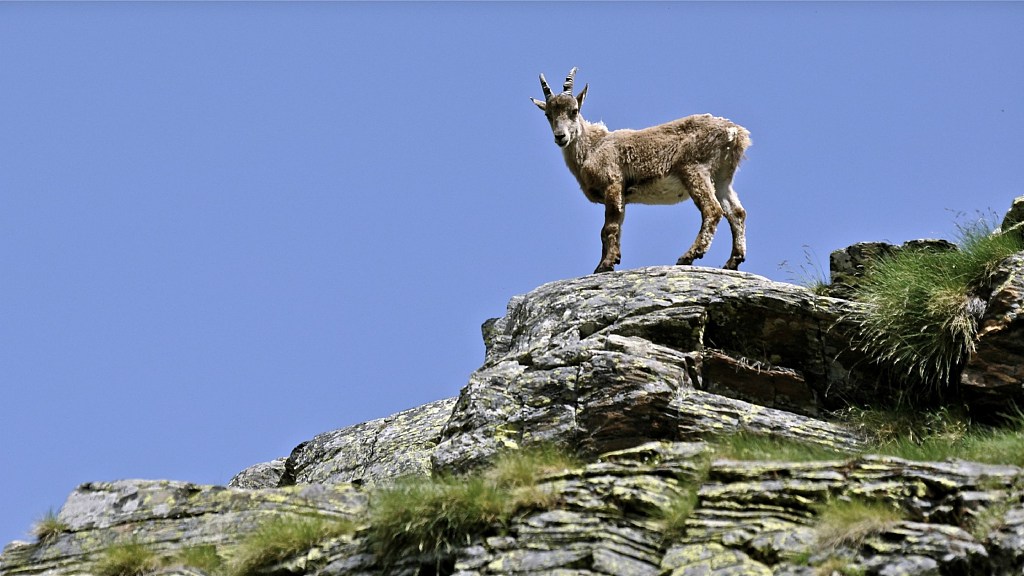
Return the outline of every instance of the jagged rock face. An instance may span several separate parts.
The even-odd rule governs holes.
[[[925,249],[939,251],[957,250],[956,244],[940,239],[921,239],[906,242],[901,245],[895,245],[884,242],[861,242],[830,253],[830,283],[828,287],[828,294],[834,297],[847,299],[851,298],[871,264],[881,258],[891,257],[900,252],[907,250],[918,250]]]
[[[707,435],[743,430],[830,446],[842,453],[862,446],[859,435],[821,418],[830,407],[875,396],[881,385],[872,363],[849,349],[847,318],[859,305],[746,273],[687,267],[658,267],[553,282],[510,301],[507,316],[484,323],[486,360],[457,397],[318,436],[296,447],[289,456],[239,472],[227,488],[176,482],[129,481],[82,485],[70,497],[58,516],[65,528],[46,542],[10,544],[0,556],[0,575],[89,575],[106,547],[127,541],[142,543],[163,556],[193,546],[213,546],[225,557],[264,519],[285,514],[322,514],[355,520],[361,528],[354,535],[332,538],[258,573],[314,576],[559,574],[564,576],[817,575],[836,557],[851,574],[1022,574],[1024,567],[1024,474],[1019,468],[957,462],[927,463],[866,456],[825,462],[739,462],[715,458]],[[439,554],[411,551],[408,558],[385,563],[374,554],[365,525],[373,486],[403,475],[468,470],[500,451],[544,441],[573,447],[590,463],[543,477],[539,487],[560,497],[551,508],[522,511],[506,524],[470,536],[465,545]],[[982,323],[982,337],[963,377],[983,395],[997,389],[1001,398],[1020,387],[1023,254],[1001,265]],[[852,544],[821,546],[817,536],[818,505],[836,498],[863,498],[894,503],[907,515]],[[688,489],[696,490],[696,503],[682,535],[667,539],[658,512]],[[160,574],[212,576],[190,566],[171,566]],[[973,523],[984,516],[993,528],[979,533]]]
[[[885,574],[1015,574],[1024,566],[1021,549],[1009,543],[1020,543],[1020,513],[1005,514],[1018,519],[979,539],[956,524],[978,514],[996,502],[1014,502],[1013,511],[1019,509],[1019,468],[961,463],[917,463],[894,458],[868,457],[854,460],[800,463],[712,461],[683,536],[673,541],[658,540],[663,527],[651,519],[651,512],[679,493],[680,485],[697,474],[692,462],[707,451],[701,444],[657,443],[603,456],[598,462],[547,480],[547,486],[569,497],[557,511],[542,511],[523,517],[502,538],[486,538],[453,554],[454,573],[463,576],[508,574],[717,575],[823,574],[818,567],[827,556],[840,555],[846,573]],[[835,549],[818,544],[816,508],[830,499],[874,498],[906,507],[906,519],[883,526],[860,542]]]
[[[269,462],[256,464],[236,474],[228,483],[228,487],[233,488],[254,489],[278,487],[282,485],[281,479],[286,473],[287,458],[280,458]]]
[[[692,440],[709,433],[749,429],[851,448],[859,441],[844,429],[811,418],[841,401],[870,395],[880,384],[871,364],[848,347],[846,317],[855,305],[846,301],[814,295],[806,289],[741,272],[687,267],[652,267],[551,283],[510,301],[506,317],[485,323],[486,360],[462,392],[433,457],[437,469],[463,469],[502,449],[541,441],[563,443],[593,454],[656,440]]]
[[[563,574],[603,576],[818,574],[825,557],[842,557],[846,568],[868,574],[1019,574],[1024,567],[1024,512],[1021,469],[1010,466],[989,466],[963,462],[925,463],[878,457],[804,463],[715,460],[707,443],[661,442],[606,454],[579,468],[544,475],[539,488],[559,495],[561,501],[550,508],[524,511],[505,526],[496,526],[472,537],[469,542],[440,556],[424,551],[384,564],[373,553],[365,532],[330,540],[258,573],[341,576],[443,574],[465,576],[516,574]],[[46,574],[52,576],[89,574],[98,556],[112,543],[135,541],[167,554],[188,546],[212,545],[225,555],[264,518],[283,513],[322,513],[359,520],[368,505],[365,491],[348,484],[253,490],[232,489],[175,482],[124,481],[116,483],[84,485],[73,493],[59,515],[68,529],[51,542],[8,546],[0,560],[0,572],[6,576]],[[816,535],[817,507],[830,499],[851,497],[888,501],[904,508],[906,519],[883,525],[858,543],[831,548],[820,546]],[[689,486],[698,486],[693,512],[686,520],[684,535],[668,540],[659,512]],[[976,535],[965,530],[973,518],[992,510],[1005,510],[993,531]],[[177,566],[162,573],[201,576],[203,571]]]
[[[1024,252],[1004,260],[997,268],[991,282],[993,289],[983,316],[979,323],[978,339],[975,352],[971,356],[962,373],[961,386],[965,394],[973,404],[984,410],[988,409],[1005,410],[1013,403],[1020,404],[1024,397],[1024,309]]]
[[[1001,223],[1000,230],[1005,232],[1015,228],[1019,229],[1022,222],[1024,222],[1024,195],[1014,199],[1011,206]]]
[[[392,416],[320,435],[294,449],[287,461],[286,472],[282,481],[283,485],[296,484],[358,482],[372,484],[410,474],[427,474],[430,469],[430,454],[436,445],[443,426],[450,416],[455,399],[445,399],[399,413]]]
[[[437,401],[383,418],[321,434],[297,446],[289,457],[255,465],[237,474],[229,483],[229,487],[256,489],[320,483],[327,484],[352,483],[372,485],[409,474],[428,474],[430,470],[430,457],[451,414],[456,399],[451,398]]]
[[[265,519],[284,513],[303,514],[314,512],[355,520],[363,515],[367,504],[367,495],[349,485],[326,486],[312,485],[279,489],[245,490],[170,481],[125,480],[117,482],[83,484],[71,494],[59,513],[59,519],[67,528],[49,541],[34,544],[14,543],[7,547],[0,558],[0,573],[5,576],[45,574],[50,576],[90,574],[104,550],[113,545],[137,542],[145,545],[158,554],[171,554],[189,547],[212,545],[222,549],[230,548]]]

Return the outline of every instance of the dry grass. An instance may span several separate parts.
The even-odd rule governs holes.
[[[287,560],[332,539],[353,534],[355,530],[354,524],[346,519],[324,516],[309,516],[279,515],[264,522],[243,540],[228,569],[230,576],[244,576],[257,573],[259,569]]]
[[[39,542],[46,543],[50,542],[55,539],[61,534],[69,531],[69,526],[58,518],[57,514],[50,510],[40,519],[33,525],[31,533],[36,537]]]
[[[859,547],[867,537],[880,533],[904,519],[903,512],[887,503],[857,499],[833,499],[821,506],[818,511],[818,519],[816,527],[817,543],[820,549],[837,549],[843,547]]]
[[[439,555],[456,546],[468,544],[472,539],[501,530],[516,514],[526,510],[548,508],[557,504],[559,497],[538,484],[544,476],[580,466],[578,461],[559,450],[548,447],[509,452],[498,457],[490,467],[476,474],[460,477],[446,476],[404,479],[374,492],[371,497],[369,539],[377,553],[388,562],[413,554]]]
[[[142,576],[159,568],[161,563],[157,555],[151,548],[137,542],[131,542],[120,544],[116,544],[106,549],[94,567],[93,573],[97,576]]]

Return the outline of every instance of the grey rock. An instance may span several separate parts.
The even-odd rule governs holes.
[[[876,556],[859,565],[867,569],[872,569],[880,576],[939,576],[943,574],[939,563],[932,558],[918,555],[907,555],[895,558],[888,556]],[[967,573],[955,572],[966,576]]]
[[[285,473],[286,465],[286,458],[281,458],[268,462],[254,465],[240,472],[229,481],[228,487],[248,489],[275,488],[281,486],[281,479]]]
[[[909,522],[903,522],[864,543],[861,552],[864,556],[863,565],[877,570],[879,574],[916,574],[924,575],[953,573],[968,576],[992,574],[992,569],[987,552],[970,534],[955,526]]]
[[[993,567],[999,567],[993,573],[1007,576],[1011,574],[1018,575],[1024,573],[1024,504],[1021,504],[1021,494],[1015,494],[1012,500],[1016,503],[1007,509],[1001,516],[1000,521],[994,530],[985,537],[984,542],[992,560]]]
[[[204,545],[231,548],[264,520],[279,514],[321,514],[357,520],[365,513],[367,497],[350,486],[308,486],[277,489],[247,490],[169,481],[126,480],[117,482],[84,484],[71,493],[57,517],[68,529],[50,541],[6,548],[0,559],[0,574],[7,576],[44,574],[48,576],[80,575],[88,572],[104,550],[115,544],[137,542],[148,547],[158,554],[170,556],[184,548]],[[179,567],[177,574],[188,567]]]
[[[701,434],[744,430],[821,439],[826,443],[853,448],[860,442],[855,433],[810,418],[846,399],[870,395],[880,384],[871,364],[848,346],[846,319],[856,304],[815,295],[805,289],[740,272],[678,266],[645,268],[550,283],[510,301],[507,316],[485,323],[486,359],[463,390],[433,456],[435,469],[464,469],[481,463],[498,451],[549,440],[594,454],[658,440],[698,439]]]
[[[449,418],[455,399],[444,399],[386,417],[319,435],[295,448],[287,460],[285,472],[281,480],[282,485],[319,483],[330,484],[356,482],[371,485],[404,475],[429,473],[430,467],[430,455],[438,440],[442,427]]]
[[[212,576],[202,570],[185,566],[175,566],[160,569],[150,573],[146,576]]]
[[[1019,253],[1008,258],[998,265],[991,278],[992,292],[980,322],[975,350],[970,356],[961,376],[961,387],[972,403],[980,408],[979,414],[989,410],[1004,410],[1013,403],[1020,404],[1024,397],[1024,253]]]
[[[661,564],[662,576],[769,576],[773,573],[770,568],[753,560],[743,552],[712,543],[707,544],[688,544],[675,546],[668,550]]]
[[[1000,226],[999,230],[1004,232],[1016,229],[1019,231],[1024,220],[1024,195],[1014,199],[1010,208],[1004,216]]]
[[[940,251],[957,250],[956,245],[944,239],[921,239],[908,241],[900,245],[895,245],[885,242],[860,242],[839,250],[833,251],[830,256],[830,282],[828,290],[830,296],[847,299],[853,296],[855,288],[859,286],[864,274],[874,262],[882,258],[890,257],[904,250],[931,250]]]

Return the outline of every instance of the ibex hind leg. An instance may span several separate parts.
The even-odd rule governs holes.
[[[716,184],[716,197],[730,226],[733,241],[731,255],[723,268],[736,270],[740,263],[744,262],[746,253],[745,228],[746,213],[731,185],[731,179]]]
[[[691,170],[685,172],[682,179],[690,193],[691,198],[701,214],[702,221],[700,229],[693,244],[676,262],[680,265],[690,265],[695,260],[704,256],[710,246],[719,222],[723,214],[723,210],[716,198],[712,182],[708,174],[701,170]]]

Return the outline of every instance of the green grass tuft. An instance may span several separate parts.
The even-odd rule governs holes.
[[[57,514],[50,510],[39,520],[32,526],[32,534],[36,537],[38,542],[47,543],[55,539],[61,534],[69,531],[69,526],[64,522],[58,518]]]
[[[950,406],[946,406],[932,410],[911,409],[908,405],[897,407],[888,407],[883,409],[848,407],[836,415],[840,421],[854,428],[870,439],[873,448],[884,448],[890,445],[905,443],[919,444],[927,440],[944,439],[950,442],[956,442],[965,437],[971,428],[971,421],[965,410]]]
[[[525,510],[550,508],[558,503],[559,497],[538,484],[545,476],[578,467],[579,461],[552,447],[541,447],[509,452],[498,456],[492,465],[485,470],[466,476],[413,477],[400,480],[389,486],[378,489],[371,495],[368,539],[378,554],[387,562],[418,554],[438,556],[457,546],[468,544],[472,538],[500,531],[516,514]]]
[[[544,476],[583,466],[577,457],[568,454],[556,447],[546,445],[507,452],[498,456],[485,474],[489,478],[498,486],[511,488],[533,486]]]
[[[323,516],[306,516],[282,515],[263,522],[256,530],[245,537],[230,565],[229,573],[233,576],[243,576],[256,573],[258,569],[287,560],[332,539],[355,533],[355,523],[342,518]]]
[[[866,311],[851,316],[858,329],[859,347],[878,363],[892,368],[893,375],[908,388],[940,393],[952,384],[951,380],[973,350],[977,327],[977,308],[971,293],[992,271],[1001,260],[1024,249],[1024,243],[1018,234],[992,234],[987,226],[978,225],[962,229],[958,251],[917,250],[900,252],[893,256],[880,259],[871,266],[854,294],[856,300],[866,305]]]
[[[742,432],[720,436],[710,439],[714,449],[715,457],[736,460],[786,461],[799,462],[842,459],[850,458],[850,454],[824,446],[778,437]]]
[[[817,543],[820,549],[836,549],[842,547],[859,547],[869,536],[880,533],[904,519],[904,513],[888,503],[858,499],[833,499],[819,507],[816,528]]]
[[[137,542],[116,544],[106,549],[94,567],[95,576],[141,576],[149,572],[154,571],[160,567],[161,563],[157,555],[151,548]]]
[[[511,502],[507,492],[499,489],[496,484],[478,476],[469,477],[408,478],[374,492],[371,501],[369,538],[379,555],[387,560],[393,560],[408,554],[432,554],[443,553],[456,546],[467,544],[470,537],[487,533],[493,525],[505,522],[511,511]]]
[[[1024,432],[1019,428],[1000,428],[976,427],[960,438],[930,436],[919,442],[900,441],[881,447],[877,452],[913,460],[930,461],[941,461],[951,459],[958,459],[993,464],[1024,466]]]
[[[830,287],[828,276],[825,272],[814,250],[809,245],[803,245],[804,263],[799,265],[794,272],[787,260],[779,264],[779,268],[789,272],[789,280],[808,289],[813,293],[820,296],[828,296]]]
[[[1006,416],[1002,425],[995,427],[972,423],[965,413],[947,406],[936,410],[920,412],[909,410],[872,410],[848,409],[841,419],[870,436],[871,442],[865,452],[921,461],[942,461],[952,459],[960,459],[985,463],[1024,466],[1024,415]]]
[[[655,519],[660,523],[664,542],[672,542],[685,536],[686,523],[698,503],[698,494],[695,486],[683,490],[678,496],[673,499],[670,505],[660,510]]]
[[[215,545],[200,545],[182,549],[174,556],[166,560],[164,564],[173,565],[179,565],[199,569],[209,574],[221,574],[225,566],[224,561],[218,553]]]

